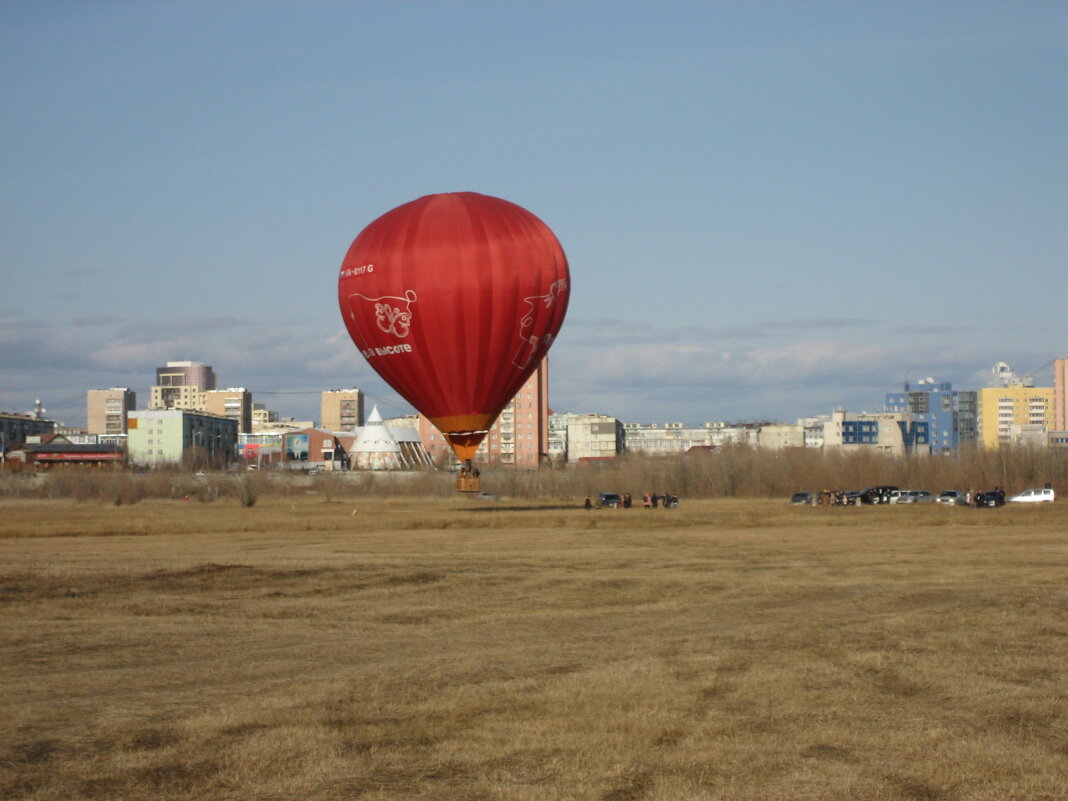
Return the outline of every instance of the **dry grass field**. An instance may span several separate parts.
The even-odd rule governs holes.
[[[0,797],[7,799],[477,799],[634,801],[696,799],[1065,799],[1068,793],[1068,503],[988,510],[936,507],[791,508],[782,500],[696,501],[675,510],[584,510],[547,502],[396,498],[355,503],[310,492],[255,503],[148,500],[132,505],[18,499],[0,500],[0,693]]]

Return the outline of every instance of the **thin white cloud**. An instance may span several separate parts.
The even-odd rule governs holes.
[[[965,333],[976,330],[974,326],[953,326],[934,324],[916,324],[918,325],[899,326],[894,328],[894,332],[898,334],[908,335],[910,334],[923,336],[942,335],[953,335]]]
[[[116,315],[98,315],[94,316],[87,316],[74,318],[70,323],[77,327],[90,327],[116,325],[122,322],[122,318]]]
[[[734,349],[713,347],[699,343],[656,345],[621,345],[614,348],[601,348],[593,352],[571,352],[562,356],[564,361],[581,371],[583,383],[600,383],[613,386],[655,382],[670,386],[720,385],[736,383],[751,384],[773,381],[780,383],[859,370],[868,371],[872,366],[885,364],[889,356],[888,348],[878,345],[856,346],[846,342],[826,341],[807,341],[778,347]]]

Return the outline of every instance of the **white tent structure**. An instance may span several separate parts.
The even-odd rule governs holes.
[[[399,470],[408,467],[407,462],[402,453],[401,447],[379,413],[377,406],[375,406],[353,445],[352,455],[354,469],[373,470]]]

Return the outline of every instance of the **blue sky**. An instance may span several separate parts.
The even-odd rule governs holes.
[[[358,385],[390,416],[409,407],[374,374],[345,335],[336,300],[337,271],[351,241],[367,223],[389,209],[427,193],[470,190],[501,196],[528,208],[553,228],[570,258],[573,289],[569,315],[551,354],[551,404],[557,411],[601,411],[631,421],[792,419],[842,406],[872,410],[904,380],[932,376],[962,389],[983,387],[990,367],[1001,359],[1049,384],[1048,361],[1068,352],[1068,6],[1063,2],[734,2],[4,2],[0,17],[0,410],[27,411],[38,397],[57,420],[84,423],[86,389],[129,385],[145,402],[155,367],[180,358],[212,363],[224,386],[243,386],[282,415],[317,419],[320,389]]]

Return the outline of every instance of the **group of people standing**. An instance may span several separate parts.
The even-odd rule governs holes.
[[[632,496],[629,492],[616,496],[615,494],[601,495],[596,503],[587,495],[584,506],[588,510],[602,508],[602,505],[607,507],[632,508]],[[662,505],[664,509],[676,508],[679,502],[677,496],[671,493],[647,493],[643,494],[642,499],[643,507],[647,509],[656,508]]]
[[[986,504],[992,499],[995,506],[1004,506],[1006,494],[1004,488],[1000,486],[995,486],[995,488],[986,492],[980,492],[969,489],[964,492],[964,502],[966,506],[973,506],[980,507]]]
[[[825,506],[833,506],[852,505],[852,501],[843,490],[831,491],[833,490],[823,490],[817,493],[816,505]]]
[[[678,497],[671,493],[665,493],[661,494],[655,493],[643,493],[643,507],[647,509],[656,508],[661,504],[666,509],[678,507]]]

